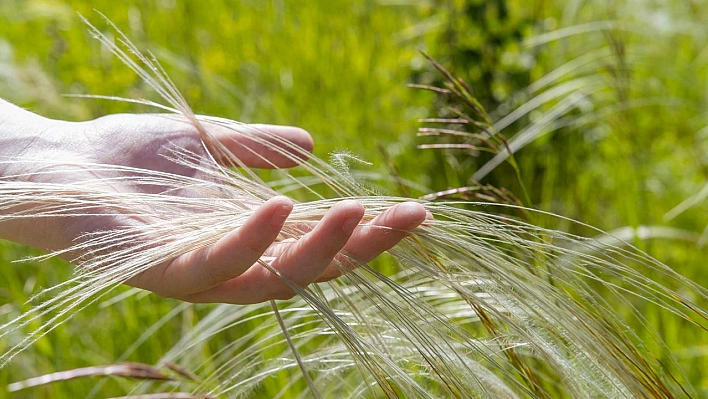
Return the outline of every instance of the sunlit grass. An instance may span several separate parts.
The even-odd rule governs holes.
[[[319,145],[315,152],[324,158],[332,149],[347,148],[377,162],[373,169],[387,174],[372,143],[381,141],[402,175],[437,189],[440,184],[464,185],[468,176],[455,177],[444,183],[420,175],[433,155],[412,150],[417,118],[426,116],[427,96],[405,88],[416,40],[396,43],[390,39],[417,23],[426,10],[418,7],[382,7],[375,4],[343,6],[330,1],[311,7],[296,7],[290,2],[251,2],[232,5],[225,2],[191,3],[97,3],[73,5],[85,15],[94,7],[105,13],[142,45],[152,49],[164,63],[196,111],[242,120],[300,125],[313,132]],[[703,136],[694,134],[704,126],[704,39],[698,35],[658,32],[624,36],[633,70],[628,105],[646,97],[659,101],[601,118],[598,112],[623,100],[611,89],[619,87],[611,72],[617,62],[608,46],[607,32],[601,31],[543,45],[535,71],[539,78],[580,59],[574,75],[606,89],[590,103],[578,103],[571,116],[590,121],[576,130],[563,128],[539,138],[518,153],[524,182],[538,207],[607,229],[664,224],[663,215],[686,198],[700,191],[705,181]],[[88,37],[71,10],[60,2],[35,2],[60,5],[22,13],[1,12],[0,34],[14,54],[8,61],[22,79],[2,81],[3,96],[48,116],[69,119],[85,119],[108,113],[142,109],[114,103],[61,98],[59,93],[86,93],[146,97],[146,87]],[[0,385],[56,370],[115,362],[147,328],[157,322],[177,304],[148,296],[128,299],[108,308],[93,307],[40,341],[0,373]],[[3,318],[22,308],[32,293],[71,277],[71,267],[53,260],[39,264],[12,264],[8,263],[33,252],[10,244],[3,253],[2,275]],[[650,311],[645,315],[685,363],[688,377],[697,390],[706,386],[701,336],[681,323]],[[705,286],[704,251],[689,242],[631,237],[631,242]],[[204,312],[190,308],[148,339],[129,359],[153,364]],[[606,17],[601,6],[583,8],[575,15],[563,14],[561,2],[546,12],[563,28]],[[72,397],[93,387],[92,381],[72,381],[37,389],[15,397]],[[708,221],[700,204],[671,222],[672,226],[700,234]],[[284,370],[261,387],[264,397],[276,395],[292,376]],[[518,191],[511,169],[502,164],[490,179]],[[100,397],[123,394],[127,384],[116,379],[103,387]],[[552,227],[590,234],[584,227],[541,218],[536,220]],[[700,12],[676,8],[672,15],[677,21],[700,20]],[[640,24],[651,10],[641,13],[619,12],[608,17],[633,19]],[[529,101],[541,84],[532,87],[522,101]],[[606,57],[600,62],[589,62],[592,54]],[[201,355],[205,358],[219,349],[217,345]],[[446,49],[430,49],[433,55]],[[537,121],[541,112],[530,116]]]

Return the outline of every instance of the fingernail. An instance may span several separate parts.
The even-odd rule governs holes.
[[[271,221],[272,226],[278,228],[282,226],[289,215],[290,211],[289,206],[282,205],[277,207],[273,214]]]
[[[357,215],[353,215],[346,218],[342,225],[342,229],[345,235],[351,235],[356,227],[357,227],[361,219],[361,217]]]

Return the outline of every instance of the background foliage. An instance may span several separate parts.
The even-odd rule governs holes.
[[[94,8],[109,16],[140,48],[149,48],[160,59],[195,111],[244,121],[299,125],[314,134],[317,155],[326,159],[329,152],[345,148],[374,164],[362,167],[362,178],[373,179],[382,191],[417,196],[454,187],[476,186],[475,173],[496,155],[460,150],[416,149],[417,144],[459,142],[447,137],[415,137],[419,117],[455,116],[461,105],[429,92],[407,88],[406,83],[440,85],[443,80],[418,51],[422,49],[466,81],[495,121],[512,121],[501,132],[510,143],[522,135],[528,143],[514,155],[521,175],[505,162],[480,179],[480,183],[507,188],[525,203],[611,231],[707,287],[704,246],[708,219],[704,202],[708,157],[706,106],[707,29],[702,25],[708,6],[698,2],[660,1],[433,1],[266,1],[28,1],[0,0],[0,96],[48,117],[80,121],[115,112],[144,112],[149,110],[120,103],[62,97],[66,92],[154,98],[145,85],[87,34],[74,10],[98,22]],[[115,363],[137,340],[145,341],[126,359],[153,364],[208,307],[187,308],[154,333],[146,334],[178,303],[148,295],[136,295],[113,304],[96,304],[47,336],[0,371],[0,398],[7,383],[46,373],[91,365]],[[11,263],[35,251],[4,242],[0,248],[0,319],[9,319],[23,310],[30,295],[71,276],[71,267],[63,262]],[[695,389],[708,398],[708,374],[704,370],[708,348],[698,332],[681,323],[649,312],[645,315],[675,351]],[[56,384],[11,395],[15,397],[79,397],[90,393],[95,382],[83,380]],[[117,379],[108,382],[97,397],[124,395],[130,383]],[[595,232],[553,220],[533,220],[544,226],[588,235]],[[262,387],[263,398],[278,393],[288,375],[277,375]]]

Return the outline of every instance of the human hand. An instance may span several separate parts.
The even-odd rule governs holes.
[[[413,202],[399,204],[387,210],[367,224],[359,225],[364,213],[363,205],[355,201],[343,201],[333,206],[316,226],[297,242],[273,244],[293,206],[289,199],[280,196],[271,199],[256,209],[243,226],[222,238],[212,246],[189,252],[148,270],[128,280],[128,284],[155,292],[160,295],[192,302],[252,303],[293,297],[294,291],[271,272],[256,263],[260,258],[267,259],[275,269],[303,288],[315,281],[324,281],[338,276],[340,272],[331,261],[342,253],[359,262],[368,262],[396,244],[427,217],[422,205]],[[165,156],[176,148],[184,148],[207,160],[207,154],[195,129],[184,119],[170,115],[112,115],[87,122],[76,123],[48,120],[0,101],[0,129],[3,133],[0,154],[66,162],[120,165],[193,177],[200,171],[168,161]],[[107,230],[132,221],[120,215],[11,221],[0,223],[0,237],[49,250],[58,250],[70,247],[74,239],[88,232]],[[216,138],[249,167],[289,167],[295,164],[291,159],[224,129],[212,131]],[[292,127],[261,125],[260,127],[308,151],[312,150],[312,138],[304,130]],[[36,177],[62,183],[102,177],[78,168]],[[32,174],[31,163],[0,167],[1,176]],[[128,188],[112,186],[105,189],[121,191]]]

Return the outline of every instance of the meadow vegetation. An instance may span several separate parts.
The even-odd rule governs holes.
[[[439,197],[519,204],[571,218],[612,233],[600,239],[619,246],[631,244],[707,288],[705,260],[708,239],[707,176],[708,32],[702,22],[708,7],[698,2],[602,1],[371,1],[341,2],[239,1],[75,1],[0,1],[0,96],[48,117],[80,121],[115,112],[148,112],[148,107],[101,100],[70,98],[62,94],[101,94],[135,98],[154,98],[150,88],[89,35],[74,11],[92,17],[94,8],[105,14],[141,48],[148,48],[158,57],[195,112],[238,120],[302,126],[315,136],[315,154],[326,160],[330,152],[344,149],[372,163],[355,166],[355,176],[378,192],[417,197],[454,188],[465,189]],[[129,360],[154,365],[209,313],[210,306],[192,306],[123,288],[126,295],[92,305],[27,349],[0,371],[0,397],[107,397],[125,395],[135,384],[122,378],[60,382],[9,394],[3,391],[9,383],[57,371]],[[34,293],[72,277],[73,267],[59,259],[17,264],[17,260],[40,252],[4,241],[0,249],[0,319],[9,320],[29,308],[26,302]],[[706,334],[685,320],[669,317],[640,300],[632,301],[674,353],[699,397],[708,397]],[[418,122],[426,118],[457,119],[476,114],[464,100],[408,85],[444,87],[446,79],[424,56],[421,49],[466,83],[495,124],[499,141],[489,150],[469,137],[446,133],[416,136],[418,128],[480,133],[467,122]],[[288,368],[263,381],[253,396],[291,398],[307,386],[293,378]],[[538,226],[586,236],[599,235],[595,230],[557,218],[489,207],[489,213],[507,213]],[[200,348],[195,365],[260,325],[257,316]],[[650,349],[663,353],[639,324],[633,325]],[[384,272],[394,270],[386,257],[372,266]],[[262,172],[265,178],[280,179],[278,172]],[[449,148],[416,148],[427,143]],[[0,345],[5,349],[13,343],[5,339]]]

